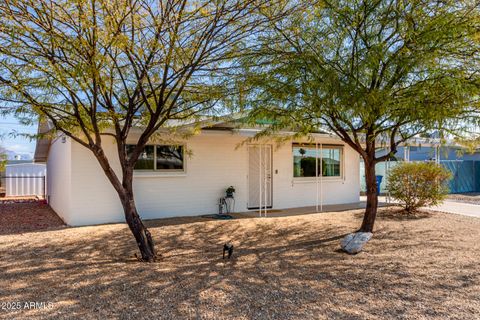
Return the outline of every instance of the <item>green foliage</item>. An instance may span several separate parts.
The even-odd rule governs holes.
[[[4,171],[5,169],[5,168],[7,161],[7,156],[4,154],[0,154],[0,173]]]
[[[6,151],[0,144],[0,175],[5,169],[6,164],[7,162],[7,158]]]
[[[367,178],[367,206],[360,230],[372,232],[377,208],[375,189],[375,164],[394,156],[399,145],[416,136],[438,130],[462,131],[465,127],[465,118],[478,114],[480,85],[479,69],[480,51],[479,33],[480,27],[480,8],[477,1],[437,0],[382,0],[300,1],[290,0],[300,5],[289,17],[271,22],[271,28],[256,38],[257,44],[243,62],[244,72],[238,81],[245,88],[241,98],[244,107],[249,109],[252,123],[257,119],[269,119],[275,121],[270,125],[265,125],[261,135],[268,135],[281,129],[294,130],[303,135],[326,130],[336,134],[347,144],[358,152],[365,162]],[[387,150],[386,154],[379,156],[375,153],[379,146]]]
[[[219,103],[220,98],[232,92],[226,83],[230,78],[224,76],[236,67],[236,58],[242,55],[246,49],[241,40],[247,38],[258,28],[269,21],[257,11],[268,10],[269,0],[175,0],[171,1],[141,0],[9,0],[0,2],[0,110],[6,108],[26,120],[40,116],[41,124],[48,123],[53,131],[60,132],[92,152],[122,201],[125,215],[141,252],[143,261],[153,261],[155,257],[153,241],[143,225],[133,203],[133,172],[135,164],[147,143],[155,139],[179,137],[178,130],[186,136],[192,124],[224,110],[224,104]],[[103,147],[114,139],[122,172],[114,169]],[[127,156],[127,140],[135,139],[135,146]]]
[[[375,143],[386,145],[392,154],[400,143],[416,135],[436,129],[460,129],[456,119],[474,110],[478,103],[480,82],[477,70],[480,57],[478,34],[480,11],[478,4],[472,2],[444,1],[420,1],[386,0],[374,1],[347,0],[343,1],[303,1],[306,9],[295,12],[284,21],[272,23],[272,30],[259,40],[259,44],[252,53],[257,59],[245,60],[244,84],[249,85],[251,115],[253,119],[266,118],[276,121],[267,129],[273,131],[280,128],[293,127],[301,132],[308,133],[320,127],[327,128],[338,135],[357,150],[365,158],[371,157],[375,149]]]
[[[141,140],[146,141],[161,127],[175,131],[173,123],[191,121],[223,110],[218,100],[227,93],[224,74],[228,72],[245,47],[240,47],[241,42],[252,30],[266,21],[257,11],[269,3],[265,0],[176,1],[160,2],[148,0],[125,1],[109,0],[76,1],[64,0],[12,0],[0,2],[0,109],[7,108],[26,121],[34,116],[50,122],[53,127],[89,149],[98,150],[101,138],[114,132],[116,140],[125,140],[132,127],[142,128]],[[135,154],[142,152],[140,146]]]
[[[66,0],[10,0],[0,2],[0,106],[0,110],[10,111],[26,122],[39,119],[50,126],[52,133],[60,132],[92,151],[106,172],[112,175],[109,180],[119,187],[121,178],[116,177],[103,151],[105,137],[114,138],[119,150],[125,150],[127,136],[138,138],[138,143],[127,159],[125,152],[119,152],[123,173],[130,173],[148,140],[185,136],[195,133],[195,128],[188,130],[188,125],[225,111],[226,104],[219,103],[220,98],[232,92],[227,74],[236,67],[236,60],[248,47],[242,43],[253,31],[269,21],[257,12],[267,8],[271,1],[263,0],[216,1],[200,0],[163,1],[141,0],[129,1],[107,0],[76,1]]]
[[[433,162],[403,162],[392,169],[389,174],[387,188],[390,192],[393,198],[398,199],[407,213],[411,213],[423,206],[432,206],[437,205],[443,201],[449,190],[448,183],[451,178],[451,173],[445,168]]]
[[[480,7],[477,1],[437,0],[379,0],[299,1],[291,0],[304,6],[282,21],[272,21],[270,30],[257,39],[259,43],[244,62],[243,84],[247,87],[243,99],[245,108],[250,108],[251,119],[272,119],[275,123],[266,127],[262,135],[268,135],[280,129],[293,129],[304,135],[321,130],[333,132],[360,154],[366,164],[368,201],[361,231],[372,231],[377,205],[375,191],[375,164],[394,156],[399,145],[418,135],[434,131],[461,130],[465,128],[465,118],[479,112],[480,75],[479,71],[480,51],[479,33],[480,27]],[[379,146],[389,151],[380,156],[375,153]]]

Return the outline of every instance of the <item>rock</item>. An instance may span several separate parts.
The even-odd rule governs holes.
[[[342,239],[341,244],[341,246],[342,250],[346,252],[351,254],[355,254],[361,252],[366,243],[372,238],[373,234],[369,232],[355,232],[357,233],[352,233],[347,235],[346,237]]]

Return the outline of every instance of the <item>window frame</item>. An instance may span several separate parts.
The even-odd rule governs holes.
[[[154,166],[153,164],[153,169],[133,169],[134,173],[151,173],[166,174],[170,174],[177,175],[186,173],[186,151],[185,153],[186,145],[184,144],[148,144],[144,147],[153,146],[154,151],[153,158]],[[182,154],[183,160],[182,165],[183,169],[157,169],[157,146],[182,147]],[[126,144],[126,147],[130,146],[136,144]]]
[[[318,151],[328,149],[336,149],[340,150],[340,166],[339,164],[340,174],[337,176],[323,176],[322,173],[317,177],[320,179],[330,181],[341,181],[345,180],[345,145],[341,144],[318,143]],[[292,143],[292,149],[291,147],[292,157],[291,155],[292,176],[293,180],[297,182],[310,182],[318,180],[316,176],[300,177],[295,177],[294,174],[295,167],[294,160],[294,148],[297,147],[313,148],[314,151],[316,148],[316,143]]]

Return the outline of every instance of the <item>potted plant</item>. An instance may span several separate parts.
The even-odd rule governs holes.
[[[229,198],[233,198],[233,194],[235,193],[235,188],[232,186],[231,186],[227,188],[226,191],[226,197]]]

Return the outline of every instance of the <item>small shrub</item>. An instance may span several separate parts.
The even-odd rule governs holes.
[[[440,204],[445,198],[449,191],[448,182],[451,177],[451,173],[443,167],[435,163],[429,162],[405,162],[398,165],[390,171],[387,187],[393,198],[397,199],[404,208],[407,213],[413,213],[419,208],[425,206],[432,206]]]

